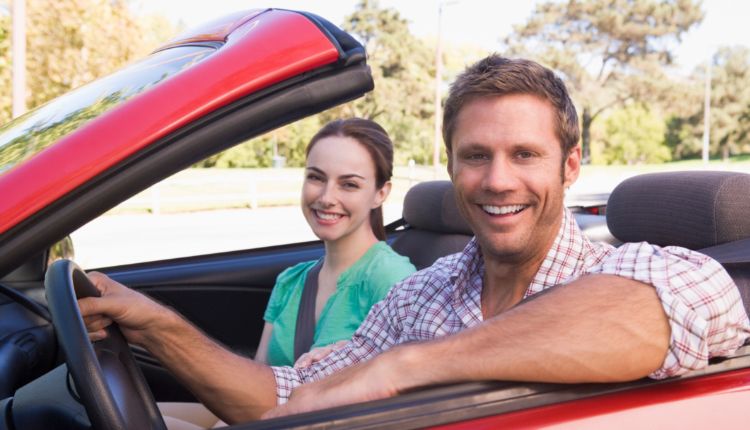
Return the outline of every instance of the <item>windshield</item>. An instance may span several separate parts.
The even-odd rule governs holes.
[[[93,119],[135,95],[193,65],[204,59],[214,52],[216,48],[205,46],[181,46],[158,52],[113,74],[83,86],[15,119],[0,127],[0,175],[14,166],[34,155]]]

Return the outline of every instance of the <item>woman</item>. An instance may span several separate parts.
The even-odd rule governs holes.
[[[393,145],[385,130],[373,121],[353,118],[329,122],[312,138],[307,148],[305,175],[301,196],[302,212],[316,236],[324,242],[325,254],[320,260],[301,263],[285,270],[278,276],[264,316],[265,323],[255,360],[272,365],[292,365],[299,358],[298,366],[304,366],[320,359],[352,336],[374,304],[383,299],[393,285],[416,270],[406,257],[398,255],[384,242],[385,232],[381,207],[391,188]],[[158,403],[169,430],[221,427],[224,423],[199,403]],[[298,327],[308,336],[307,344],[296,340],[300,305],[304,297],[308,302],[303,316],[310,317]],[[311,348],[315,349],[308,354],[302,354]]]
[[[385,242],[382,206],[391,189],[393,146],[385,130],[373,121],[356,118],[328,122],[312,139],[307,148],[306,168],[301,198],[302,212],[316,236],[325,243],[325,256],[319,260],[301,263],[286,270],[279,275],[264,316],[265,325],[255,359],[271,365],[292,365],[307,349],[327,346],[350,338],[374,304],[384,298],[392,285],[415,271],[408,259],[395,253]],[[303,318],[305,310],[300,311],[300,304],[307,301],[307,312],[314,314],[298,323],[298,316]],[[309,330],[307,342],[300,340],[305,328]]]

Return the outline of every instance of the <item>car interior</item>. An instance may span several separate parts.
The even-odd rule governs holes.
[[[750,175],[730,172],[671,172],[636,176],[621,183],[610,195],[605,216],[575,213],[584,233],[611,243],[646,241],[662,246],[675,245],[700,250],[723,264],[738,285],[746,309],[750,310],[750,200],[744,198],[750,186]],[[262,329],[262,315],[277,274],[287,266],[323,255],[320,242],[306,242],[244,251],[139,264],[103,269],[110,276],[175,308],[206,332],[237,352],[252,356]],[[246,428],[294,427],[322,421],[335,422],[339,428],[368,427],[377,423],[376,428],[406,428],[439,422],[442,412],[447,420],[456,420],[447,411],[463,410],[461,417],[481,416],[558,402],[565,399],[598,395],[664,382],[643,380],[628,384],[605,384],[594,386],[563,386],[551,384],[511,384],[495,382],[466,384],[422,390],[392,399],[252,424]],[[5,376],[0,382],[0,408],[7,420],[13,403],[39,395],[40,387],[29,383],[64,362],[40,291],[48,256],[42,255],[0,280],[0,373]],[[388,226],[389,240],[395,250],[409,257],[418,268],[427,267],[439,257],[461,250],[471,237],[471,230],[461,217],[455,204],[452,185],[447,181],[429,181],[414,186],[405,197],[402,220]],[[193,401],[194,397],[145,351],[134,347],[134,354],[156,401]],[[744,346],[732,358],[716,360],[708,369],[682,377],[687,378],[750,366],[750,347]],[[486,407],[479,409],[470,407],[480,400]],[[15,428],[6,422],[4,428]]]

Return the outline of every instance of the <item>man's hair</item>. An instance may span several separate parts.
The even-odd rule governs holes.
[[[561,79],[550,70],[533,61],[522,59],[508,59],[495,54],[491,54],[468,68],[460,74],[451,86],[444,110],[443,123],[443,136],[449,159],[451,155],[452,141],[459,112],[467,103],[477,98],[494,97],[515,94],[528,94],[537,96],[549,102],[555,110],[556,126],[555,132],[560,142],[564,161],[572,148],[577,145],[580,135],[577,112]]]

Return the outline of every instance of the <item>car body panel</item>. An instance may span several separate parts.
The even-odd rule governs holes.
[[[606,429],[657,428],[718,428],[727,429],[747,427],[747,406],[750,402],[750,369],[742,369],[723,373],[673,381],[621,392],[556,404],[448,425],[432,427],[434,429],[471,430],[506,428]]]
[[[0,233],[4,232],[111,166],[174,131],[205,115],[242,97],[255,93],[274,84],[339,60],[338,48],[306,17],[292,12],[275,10],[259,14],[227,36],[226,45],[215,54],[159,84],[157,88],[134,97],[82,127],[24,163],[0,175],[0,195],[5,196],[0,201]],[[252,68],[245,67],[247,63],[254,64]],[[289,27],[295,28],[294,32],[287,31]]]

